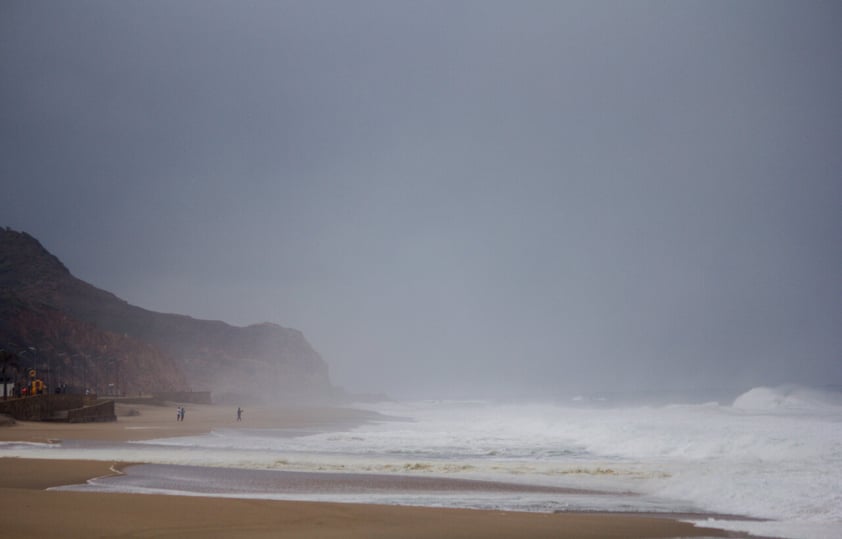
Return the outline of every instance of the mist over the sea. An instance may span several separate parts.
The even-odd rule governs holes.
[[[616,394],[738,395],[756,386],[842,386],[842,32],[842,6],[836,2],[680,2],[325,1],[34,2],[9,0],[0,5],[0,224],[33,234],[80,278],[144,308],[243,325],[264,321],[300,329],[331,367],[332,381],[354,392],[384,392],[395,397],[461,397],[555,399]]]

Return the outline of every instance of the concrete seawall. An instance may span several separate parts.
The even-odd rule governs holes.
[[[112,421],[116,420],[114,401],[99,401],[95,396],[67,394],[45,394],[33,396],[0,401],[0,413],[21,421],[71,421],[75,422],[92,421]]]

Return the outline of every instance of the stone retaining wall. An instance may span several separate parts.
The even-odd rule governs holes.
[[[33,396],[11,399],[4,401],[0,400],[0,414],[8,415],[17,420],[28,421],[38,421],[49,420],[58,412],[82,408],[95,404],[97,399],[93,396],[70,394],[45,394]]]

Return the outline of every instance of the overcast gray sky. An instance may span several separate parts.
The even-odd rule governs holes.
[[[779,383],[842,384],[842,3],[830,2],[245,1],[5,1],[0,4],[0,224],[33,234],[78,277],[142,307],[245,325],[266,320],[302,330],[329,363],[334,381],[351,389],[417,396],[564,394],[606,389],[740,387]]]

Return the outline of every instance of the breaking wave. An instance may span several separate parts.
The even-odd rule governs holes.
[[[778,411],[782,410],[803,411],[839,411],[842,407],[842,395],[838,392],[809,388],[791,385],[776,387],[759,387],[751,389],[738,397],[733,404],[734,408],[743,410],[760,411]]]

